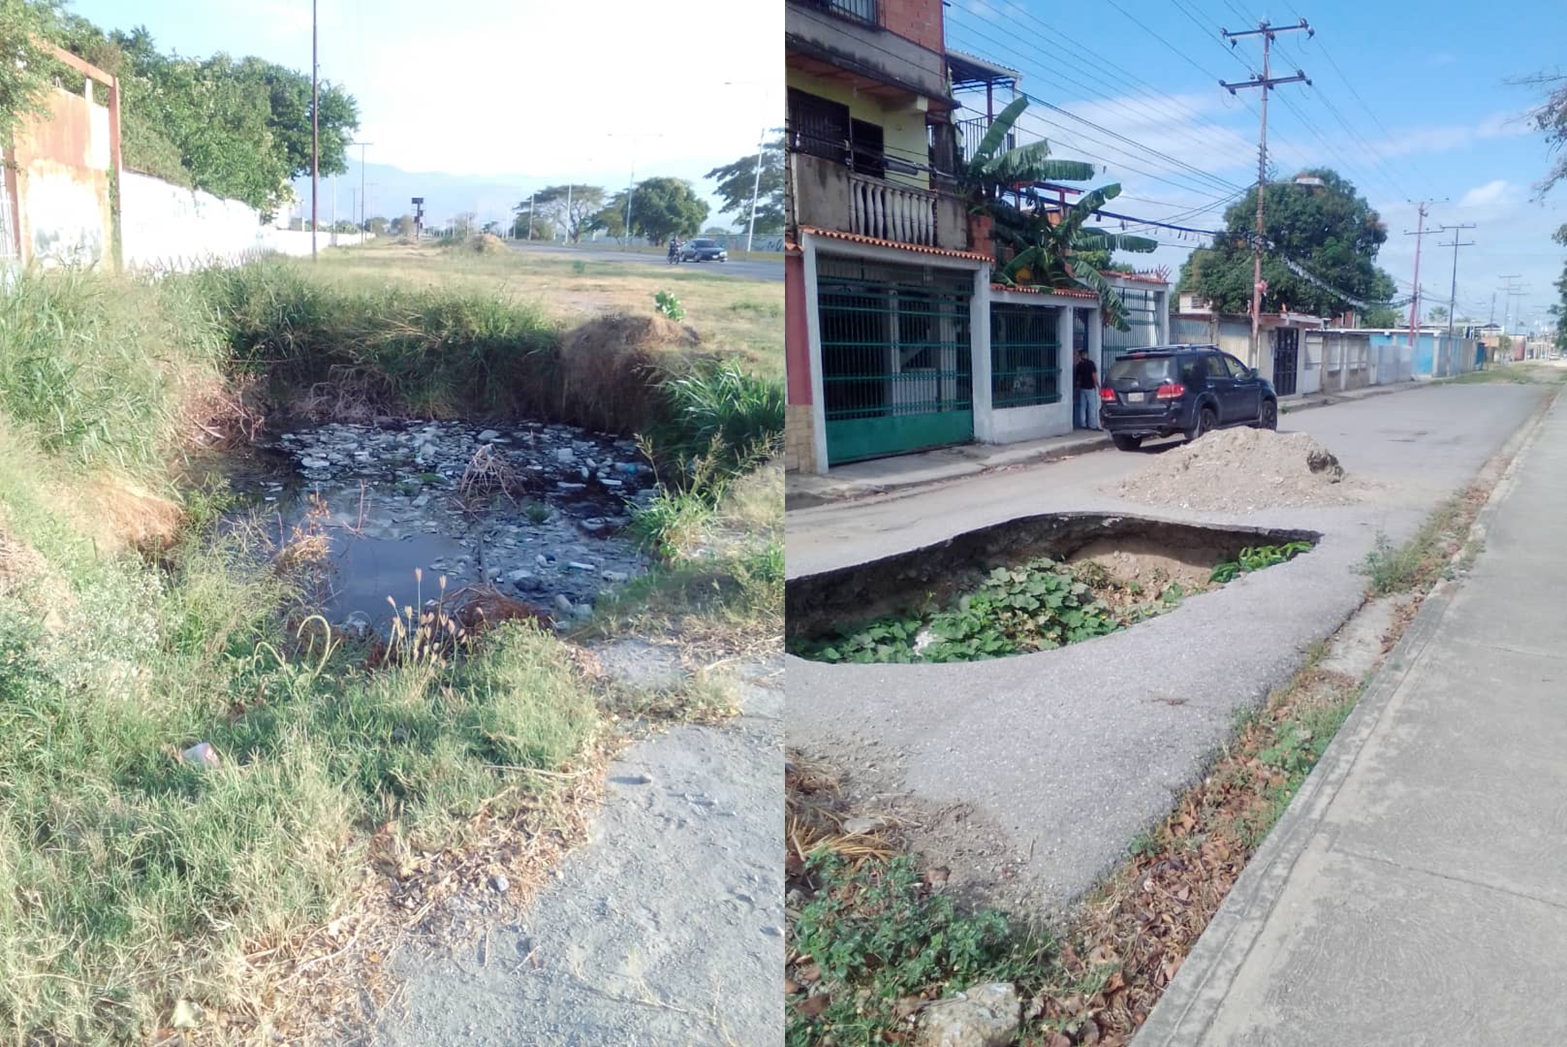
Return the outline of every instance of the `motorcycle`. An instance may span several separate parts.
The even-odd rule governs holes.
[[[668,254],[667,259],[668,264],[673,265],[677,265],[681,262],[680,252],[678,248],[675,244],[671,243]]]

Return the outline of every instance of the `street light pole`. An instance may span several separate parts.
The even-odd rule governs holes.
[[[758,151],[753,183],[753,194],[747,240],[747,253],[751,252],[753,243],[759,192],[760,176],[764,157],[766,138],[768,129],[764,127],[758,146]]]

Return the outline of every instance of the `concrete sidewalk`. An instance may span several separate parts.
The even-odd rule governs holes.
[[[1015,466],[1031,465],[1111,448],[1111,440],[1102,430],[1077,430],[1072,433],[1002,445],[975,443],[849,464],[832,469],[828,475],[790,473],[786,478],[786,509],[798,509],[935,484]],[[1280,408],[1283,415],[1342,402],[1358,400],[1424,387],[1427,383],[1407,383],[1312,395],[1283,401]]]
[[[1567,401],[1557,401],[1518,456],[1479,518],[1486,546],[1469,575],[1455,588],[1433,593],[1286,814],[1245,871],[1134,1042],[1137,1047],[1172,1045],[1542,1045],[1567,1043],[1567,876],[1567,603],[1567,549],[1558,530],[1567,513]]]

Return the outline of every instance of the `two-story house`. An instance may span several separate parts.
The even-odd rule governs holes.
[[[994,115],[994,87],[1015,88],[1021,74],[974,57],[946,51],[941,0],[785,0],[787,104],[785,174],[787,469],[823,473],[843,463],[972,441],[1007,442],[1071,431],[1070,355],[1075,345],[1100,356],[1103,332],[1098,296],[1084,289],[1011,289],[992,284],[993,253],[984,222],[972,220],[957,174]],[[984,110],[963,110],[954,94],[982,92]],[[1166,284],[1157,287],[1162,334]]]

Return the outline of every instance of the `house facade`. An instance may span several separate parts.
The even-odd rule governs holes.
[[[1104,353],[1102,320],[1096,295],[1073,289],[1012,289],[992,284],[993,253],[984,224],[972,221],[955,179],[961,152],[985,129],[969,119],[959,131],[952,86],[1016,85],[1016,72],[945,51],[941,0],[786,0],[786,74],[785,233],[787,438],[786,469],[822,473],[849,462],[975,441],[1007,442],[1071,431],[1071,354],[1074,346]],[[1167,283],[1135,275],[1119,280],[1138,301],[1149,295],[1147,345],[1167,337]]]

